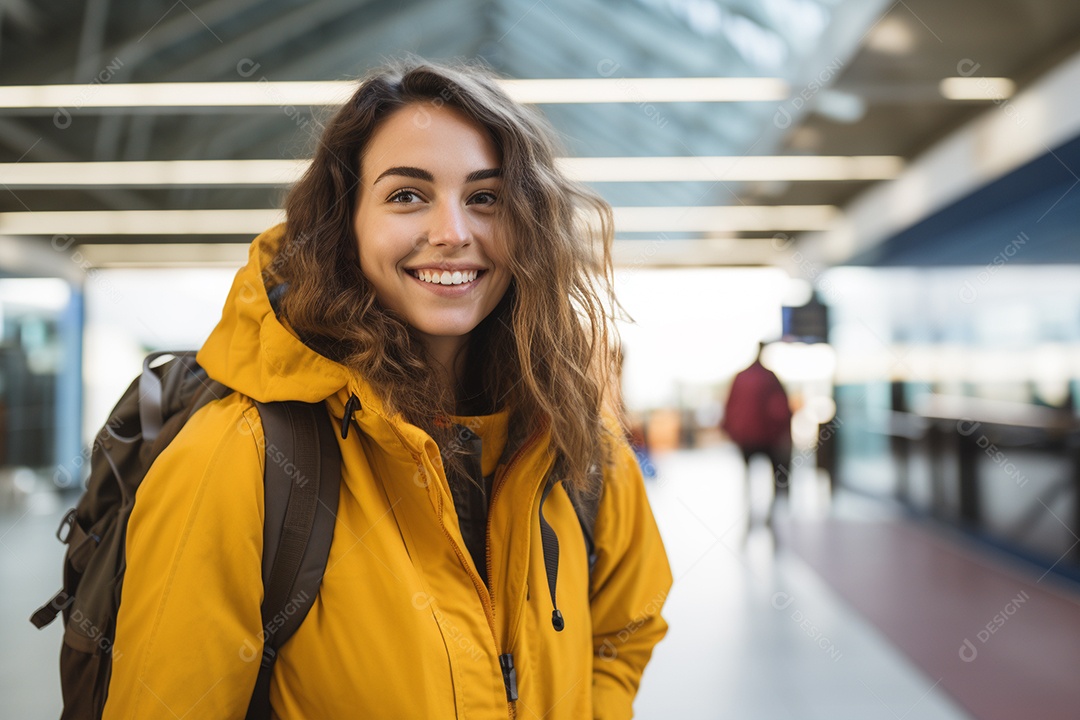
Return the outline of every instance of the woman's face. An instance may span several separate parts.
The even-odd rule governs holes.
[[[496,222],[495,211],[500,189],[498,152],[488,134],[458,111],[425,103],[406,106],[386,118],[370,139],[362,156],[359,201],[353,224],[358,241],[361,270],[374,287],[379,302],[400,314],[425,342],[460,348],[472,330],[496,307],[512,279],[505,263],[505,242]]]

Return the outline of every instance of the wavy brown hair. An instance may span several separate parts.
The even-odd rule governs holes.
[[[549,426],[559,475],[574,492],[590,494],[598,490],[596,469],[607,456],[609,445],[603,415],[613,371],[614,327],[610,317],[616,306],[612,292],[612,214],[610,206],[590,189],[565,177],[554,163],[560,148],[554,131],[538,111],[510,100],[491,71],[475,64],[439,65],[409,57],[370,72],[350,99],[324,127],[312,164],[285,199],[286,231],[267,283],[288,283],[280,311],[303,340],[321,353],[361,373],[393,412],[429,432],[444,450],[454,445],[451,427],[441,420],[465,407],[433,370],[433,362],[402,318],[378,302],[373,287],[361,272],[354,226],[364,149],[385,118],[406,106],[415,106],[419,119],[427,107],[451,106],[488,132],[500,157],[502,184],[495,212],[505,245],[511,283],[503,299],[470,335],[467,359],[469,410],[491,412],[504,407],[510,411],[511,446],[543,426]]]

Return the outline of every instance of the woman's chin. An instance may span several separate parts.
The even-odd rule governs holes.
[[[417,335],[424,338],[446,342],[456,339],[464,341],[480,323],[480,318],[440,317],[433,317],[429,316],[419,321],[408,321]]]

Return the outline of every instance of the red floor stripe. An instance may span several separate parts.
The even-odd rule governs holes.
[[[785,543],[807,561],[834,589],[928,674],[980,720],[1080,720],[1080,597],[1071,597],[1036,576],[1024,577],[990,554],[982,554],[925,527],[903,522],[857,522],[829,520],[815,523],[797,522],[785,528]],[[918,718],[917,707],[910,717]]]

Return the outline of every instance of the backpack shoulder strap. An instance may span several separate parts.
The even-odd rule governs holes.
[[[340,453],[328,413],[322,403],[275,402],[257,404],[263,425],[266,457],[263,571],[264,597],[262,606],[263,652],[258,676],[247,715],[248,720],[268,720],[270,716],[269,692],[270,680],[278,651],[297,629],[314,603],[326,566],[336,518],[340,483]]]

